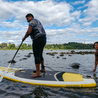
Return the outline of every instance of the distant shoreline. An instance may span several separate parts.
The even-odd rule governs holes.
[[[82,49],[94,49],[93,44],[86,44],[74,42],[68,42],[70,43],[58,44],[46,44],[44,48],[46,50],[69,50]],[[10,44],[12,43],[6,44],[8,43],[1,43],[0,46],[0,50],[16,50],[19,48],[14,45],[16,44]],[[23,43],[20,48],[22,50],[31,50],[32,49],[32,45],[30,44]]]
[[[68,51],[75,50],[96,50],[94,49],[43,49],[46,50],[51,50],[49,51],[58,50],[70,50]],[[19,48],[15,49],[0,49],[1,50],[16,50]],[[20,50],[31,50],[33,49],[18,49]]]

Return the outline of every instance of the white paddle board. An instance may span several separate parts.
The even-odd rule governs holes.
[[[81,74],[73,73],[66,72],[54,71],[46,71],[45,73],[41,73],[42,76],[41,77],[33,78],[29,77],[34,74],[36,73],[32,72],[35,70],[31,69],[21,69],[13,68],[9,68],[7,72],[4,77],[6,79],[12,80],[13,81],[25,83],[35,85],[40,85],[52,87],[95,87],[96,85],[96,83],[94,79],[92,78],[84,78]],[[0,76],[1,76],[7,67],[0,67]]]

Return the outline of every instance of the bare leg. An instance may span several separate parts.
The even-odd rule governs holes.
[[[40,64],[35,64],[36,68],[36,73],[33,75],[31,75],[31,79],[32,78],[40,77],[41,76],[40,69]]]
[[[36,68],[36,74],[40,74],[40,64],[35,64]]]

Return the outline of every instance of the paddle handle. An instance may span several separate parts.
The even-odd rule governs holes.
[[[4,76],[7,72],[7,71],[9,68],[16,55],[20,48],[23,42],[24,41],[22,41],[17,50],[15,54],[12,59],[11,63],[9,65],[3,73],[0,78],[0,82],[1,82]]]

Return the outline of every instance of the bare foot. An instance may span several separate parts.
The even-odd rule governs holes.
[[[41,77],[41,74],[34,73],[36,74],[32,75],[31,74],[31,78],[34,78]]]

